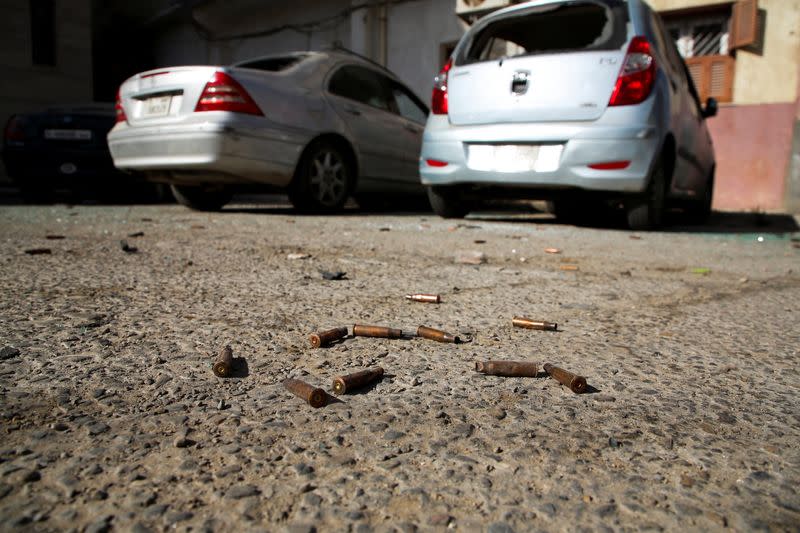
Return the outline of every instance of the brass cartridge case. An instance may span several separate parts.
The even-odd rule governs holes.
[[[539,330],[556,331],[557,329],[557,324],[544,321],[533,320],[525,317],[514,317],[512,320],[512,325],[516,327]]]
[[[587,385],[586,379],[585,378],[550,364],[544,364],[543,369],[544,367],[545,372],[562,384],[570,388],[573,392],[577,394],[585,392]]]
[[[324,331],[312,333],[309,337],[313,348],[317,348],[326,346],[346,336],[348,331],[346,327],[340,327]]]
[[[233,356],[231,347],[227,344],[220,352],[212,367],[214,374],[219,377],[227,377],[231,374],[233,365]]]
[[[332,387],[335,394],[339,395],[344,394],[353,390],[364,386],[382,377],[385,370],[381,367],[375,367],[369,369],[342,376],[338,376],[334,378]]]
[[[412,301],[427,303],[434,303],[439,304],[441,301],[440,295],[428,294],[406,294],[405,298]]]
[[[374,337],[383,338],[399,338],[403,337],[401,329],[378,326],[364,325],[353,325],[353,335],[356,336]]]
[[[296,379],[288,378],[283,382],[283,386],[290,392],[306,401],[311,406],[315,408],[319,408],[326,405],[328,396],[323,389],[315,387],[302,381]]]
[[[459,343],[460,339],[458,336],[436,329],[423,326],[419,326],[417,330],[417,336],[443,343]]]
[[[538,366],[536,362],[518,361],[485,361],[485,362],[475,362],[475,370],[488,375],[494,375],[510,377],[536,377],[538,373]]]

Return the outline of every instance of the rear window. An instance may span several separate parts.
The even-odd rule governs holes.
[[[294,54],[296,55],[264,58],[242,62],[235,65],[234,66],[242,68],[247,68],[275,72],[287,69],[307,57],[307,54]]]
[[[528,9],[496,20],[477,32],[460,52],[456,64],[465,64],[528,55],[600,50],[612,50],[621,48],[627,40],[628,13],[625,3],[610,0],[603,4],[587,1],[571,1]]]

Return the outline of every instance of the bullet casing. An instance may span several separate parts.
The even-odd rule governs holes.
[[[460,339],[458,336],[436,329],[424,326],[419,326],[417,330],[417,336],[443,343],[459,343]]]
[[[384,338],[401,338],[403,335],[401,329],[380,326],[362,325],[353,325],[353,335],[358,336]]]
[[[562,384],[570,388],[574,393],[579,394],[585,392],[587,385],[586,379],[585,378],[550,364],[545,364],[544,367],[545,372]]]
[[[381,378],[385,370],[381,367],[376,367],[342,376],[338,376],[334,378],[332,387],[335,394],[339,395],[344,394],[353,390],[364,386]]]
[[[347,336],[348,331],[346,327],[340,327],[324,331],[312,333],[309,337],[312,347],[317,348],[326,346],[338,340]]]
[[[524,317],[514,317],[512,320],[512,325],[516,327],[539,330],[553,331],[557,331],[557,324],[545,321],[532,320],[532,319]]]
[[[232,348],[227,344],[220,352],[212,367],[214,374],[219,377],[227,377],[232,373],[233,359]]]
[[[311,406],[315,408],[323,407],[327,402],[327,395],[323,389],[315,387],[300,380],[289,378],[283,382],[283,386],[290,392],[306,401]]]
[[[427,303],[434,303],[439,304],[441,301],[440,295],[436,294],[409,294],[404,297],[412,301]]]
[[[536,362],[520,361],[485,361],[485,362],[475,362],[475,370],[488,375],[493,375],[509,377],[536,377],[538,373],[538,366]]]

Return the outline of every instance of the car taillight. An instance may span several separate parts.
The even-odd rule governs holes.
[[[447,61],[439,73],[434,79],[434,85],[432,95],[431,112],[434,114],[448,114],[448,94],[447,89],[448,77],[448,73],[452,66],[452,58]]]
[[[116,119],[116,123],[125,122],[127,121],[126,113],[122,104],[120,92],[118,89],[116,96],[115,105]]]
[[[243,87],[226,72],[217,71],[207,83],[196,105],[195,112],[212,111],[225,111],[258,115],[263,115],[260,109]]]
[[[9,120],[6,125],[4,132],[4,138],[8,141],[24,141],[26,138],[24,118],[14,115]]]
[[[609,106],[617,106],[638,104],[644,101],[650,94],[654,83],[656,72],[655,60],[651,52],[650,44],[645,37],[636,36],[631,41],[622,67],[609,102]]]

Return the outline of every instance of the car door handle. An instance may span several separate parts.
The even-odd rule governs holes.
[[[351,114],[356,116],[360,116],[362,114],[361,113],[358,109],[351,107],[344,107],[345,111]]]

